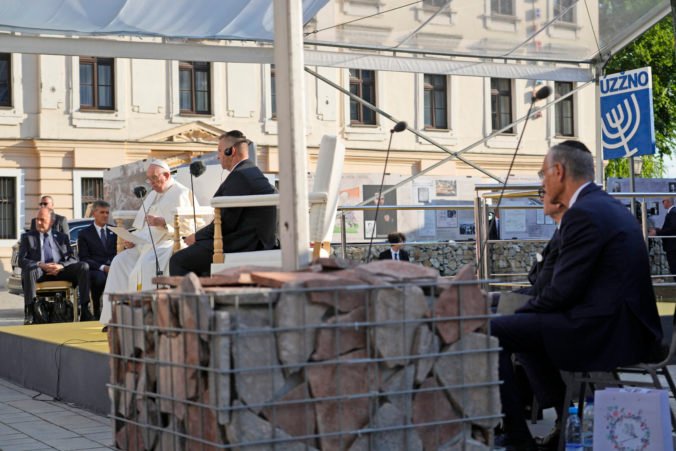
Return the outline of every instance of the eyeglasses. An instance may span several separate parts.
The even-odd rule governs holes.
[[[39,206],[49,206],[49,203],[47,202],[41,202],[40,201]]]
[[[550,166],[541,170],[537,173],[538,176],[541,181],[543,180],[546,172],[551,169],[555,167],[556,166]]]
[[[159,174],[161,175],[154,175],[147,178],[146,181],[147,183],[156,182],[162,180],[163,176],[163,174]]]
[[[545,191],[543,187],[539,188],[537,192],[540,199],[543,199],[545,195]]]

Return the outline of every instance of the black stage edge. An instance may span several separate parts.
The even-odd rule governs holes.
[[[63,402],[70,403],[95,413],[107,416],[110,412],[110,402],[106,385],[109,380],[109,359],[107,354],[88,351],[73,347],[56,344],[2,332],[0,327],[0,377],[27,388],[55,398]]]

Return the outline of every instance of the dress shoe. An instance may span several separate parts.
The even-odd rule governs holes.
[[[92,321],[93,317],[89,311],[87,307],[83,306],[80,311],[80,322],[88,321]]]
[[[34,321],[33,312],[33,304],[29,304],[24,307],[24,325],[32,325]]]
[[[107,325],[103,327],[101,331],[101,332],[106,333],[108,332],[108,327]]]
[[[533,437],[515,437],[505,433],[506,434],[500,434],[495,437],[494,444],[494,448],[501,448],[507,451],[537,451],[538,449]]]
[[[550,450],[554,451],[557,450],[561,432],[560,424],[557,422],[550,432],[546,435],[542,437],[536,437],[534,442],[538,445],[538,450],[546,451],[544,450]]]

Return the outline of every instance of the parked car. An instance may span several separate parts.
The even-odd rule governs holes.
[[[13,244],[11,260],[12,272],[7,281],[6,286],[9,292],[14,294],[23,295],[21,279],[21,269],[18,261],[18,257],[20,242]],[[74,251],[77,256],[77,242],[78,236],[81,230],[88,226],[93,222],[93,218],[87,218],[85,219],[74,219],[68,221],[71,246],[73,247]]]

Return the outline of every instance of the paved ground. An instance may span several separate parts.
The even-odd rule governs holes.
[[[28,390],[0,378],[0,450],[5,451],[36,450],[95,450],[112,449],[112,429],[110,419],[54,400],[50,397]],[[10,294],[5,289],[0,289],[0,326],[18,325],[23,324],[23,297]]]

